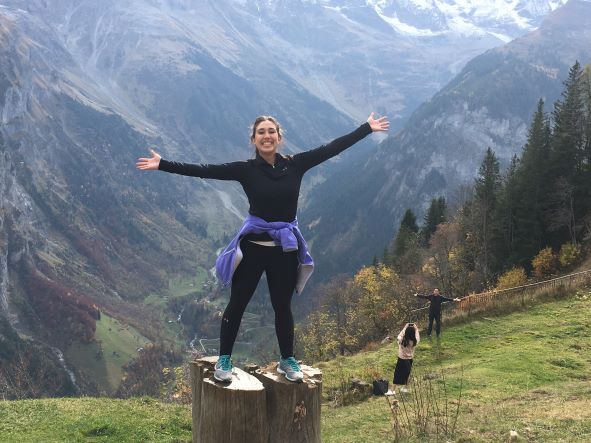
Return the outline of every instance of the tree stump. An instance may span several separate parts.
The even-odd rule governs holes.
[[[192,412],[193,430],[193,443],[269,443],[269,437],[266,400],[266,394],[262,383],[251,375],[237,368],[234,369],[235,373],[231,383],[225,384],[216,381],[213,377],[214,367],[217,357],[205,357],[192,362],[191,371],[193,382],[193,408]]]
[[[265,386],[267,403],[267,415],[269,426],[269,443],[321,443],[320,427],[322,378],[321,370],[304,365],[300,365],[305,379],[300,383],[294,383],[286,380],[284,376],[276,371],[276,364],[271,364],[264,368],[255,370],[251,373]]]
[[[276,371],[276,362],[262,369],[254,365],[249,365],[246,372],[236,368],[232,382],[228,384],[219,383],[213,379],[214,366],[218,357],[205,357],[192,362],[191,369],[193,384],[193,443],[314,443],[321,442],[320,427],[322,376],[320,370],[303,365],[304,380],[300,384],[287,381],[284,376]]]

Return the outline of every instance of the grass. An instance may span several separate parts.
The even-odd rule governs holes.
[[[63,398],[52,399],[0,402],[0,440],[7,443],[12,442],[24,443],[33,442],[115,442],[119,443],[134,442],[191,442],[191,407],[162,403],[150,398],[137,398],[124,401],[106,398]]]
[[[202,287],[208,278],[208,272],[202,268],[197,268],[195,275],[190,277],[182,276],[170,279],[168,283],[168,290],[163,294],[159,294],[153,293],[148,295],[144,300],[145,304],[161,310],[166,310],[169,302],[174,299],[187,297],[188,295],[202,292],[203,288]]]
[[[532,307],[527,311],[475,321],[468,324],[444,329],[441,341],[423,338],[416,351],[413,369],[415,375],[444,372],[449,396],[456,397],[462,379],[462,404],[456,437],[463,441],[504,441],[512,428],[529,441],[591,441],[591,320],[588,313],[591,307],[591,293],[587,290],[567,299]],[[341,408],[324,408],[322,434],[324,442],[366,441],[381,442],[392,441],[388,405],[383,398]],[[318,365],[323,369],[326,392],[344,378],[356,376],[368,379],[368,373],[379,372],[385,379],[391,379],[396,358],[396,351],[393,344],[372,351]]]
[[[526,311],[494,317],[482,318],[467,324],[444,328],[441,342],[424,338],[416,350],[413,372],[417,377],[427,373],[444,374],[448,395],[455,399],[461,381],[463,385],[459,419],[455,435],[446,437],[444,441],[467,442],[507,441],[510,429],[519,432],[518,441],[554,442],[591,442],[591,352],[591,291],[585,290],[564,299],[531,307]],[[191,437],[190,407],[163,404],[153,399],[122,400],[81,398],[0,402],[0,435],[3,442],[63,441],[156,442],[189,442]],[[373,397],[365,401],[344,407],[332,408],[327,401],[322,407],[322,441],[326,443],[371,442],[392,442],[391,415],[385,397]],[[356,355],[319,364],[323,371],[325,393],[336,387],[345,377],[360,376],[370,381],[372,371],[379,372],[384,378],[391,379],[396,357],[395,345],[389,344]],[[428,437],[421,437],[420,442],[430,441]]]
[[[97,342],[86,344],[78,342],[73,343],[66,351],[66,360],[75,367],[82,370],[94,380],[100,388],[109,394],[113,393],[118,387],[123,375],[123,366],[137,356],[137,349],[150,342],[133,328],[123,324],[102,312],[101,320],[96,322],[96,329],[95,338]],[[102,347],[102,357],[98,358],[99,351]]]

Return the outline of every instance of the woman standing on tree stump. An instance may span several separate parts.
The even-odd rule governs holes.
[[[294,325],[291,309],[291,301],[294,291],[300,294],[313,269],[313,262],[299,228],[296,216],[300,185],[306,171],[340,153],[374,131],[388,131],[389,123],[385,116],[375,120],[373,112],[365,123],[352,132],[318,148],[291,156],[280,155],[277,151],[282,141],[282,128],[274,117],[260,116],[254,122],[250,139],[256,150],[254,159],[222,164],[190,164],[164,160],[152,149],[150,158],[139,158],[135,166],[141,170],[158,170],[195,177],[238,181],[242,186],[250,204],[249,214],[236,236],[216,261],[216,271],[223,284],[231,284],[230,300],[222,317],[220,336],[220,356],[215,367],[214,377],[221,382],[231,382],[233,369],[231,355],[243,314],[264,271],[266,276],[275,317],[275,325],[281,356],[277,370],[291,381],[302,381],[303,374],[293,353]]]

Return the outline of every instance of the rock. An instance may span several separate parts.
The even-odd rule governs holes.
[[[519,436],[519,435],[515,430],[511,430],[509,433],[509,440],[510,442],[514,442],[518,440]]]

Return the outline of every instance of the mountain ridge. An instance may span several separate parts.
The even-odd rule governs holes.
[[[591,33],[591,3],[571,0],[566,6],[553,12],[539,29],[498,49],[490,50],[469,62],[461,73],[415,111],[404,128],[383,142],[377,151],[368,157],[357,173],[358,181],[355,186],[349,181],[338,180],[338,175],[354,174],[354,167],[340,171],[326,183],[315,188],[307,214],[311,220],[322,220],[306,232],[322,255],[319,261],[329,267],[328,274],[353,271],[376,256],[380,257],[384,247],[391,241],[401,216],[407,208],[412,208],[420,219],[431,199],[443,195],[453,203],[455,189],[475,176],[484,151],[489,146],[494,149],[502,164],[507,165],[511,156],[519,151],[525,141],[528,125],[540,96],[549,104],[559,97],[563,80],[577,57],[584,63],[591,61]],[[336,209],[343,223],[331,241],[323,225],[327,212],[322,209],[328,205]],[[371,196],[357,199],[357,188],[373,190]],[[367,201],[365,213],[358,209]],[[361,225],[368,233],[358,232]],[[338,250],[340,259],[332,259]]]

